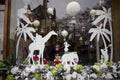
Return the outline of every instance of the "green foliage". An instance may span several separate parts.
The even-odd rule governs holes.
[[[23,64],[27,65],[28,63],[28,58],[26,58],[23,63]]]
[[[13,75],[9,74],[7,77],[7,80],[14,80],[14,79]]]
[[[46,64],[48,65],[45,65],[45,69],[46,67],[49,71],[50,69],[50,65]]]
[[[81,71],[83,68],[83,66],[79,64],[76,66],[76,71]]]
[[[56,64],[56,68],[59,70],[63,69],[63,65],[61,63],[57,65]]]
[[[100,63],[95,63],[94,65],[100,66]]]
[[[35,72],[34,75],[35,80],[41,80],[41,74],[37,72]]]
[[[109,67],[113,64],[111,62],[106,62],[107,67]]]
[[[51,70],[51,71],[53,75],[53,76],[57,76],[58,74],[58,72],[54,69]]]
[[[102,76],[103,72],[104,73],[103,69],[101,69],[97,71],[97,75],[100,76]]]
[[[6,60],[0,60],[0,75],[5,75],[8,70],[9,70],[11,66],[15,64],[14,55],[12,53],[9,58]]]

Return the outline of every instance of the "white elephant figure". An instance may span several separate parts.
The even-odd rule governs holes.
[[[77,65],[79,60],[78,56],[76,52],[69,52],[63,55],[61,60],[63,65],[70,65],[68,66],[73,67]]]

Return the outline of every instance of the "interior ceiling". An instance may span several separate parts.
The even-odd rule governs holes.
[[[0,4],[3,5],[5,4],[5,0],[0,0]]]

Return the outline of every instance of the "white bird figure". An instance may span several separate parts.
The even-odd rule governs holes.
[[[52,35],[57,35],[57,33],[56,32],[52,30],[52,31],[49,32],[46,36],[42,37],[41,35],[37,34],[36,35],[35,39],[34,40],[29,46],[29,48],[30,52],[28,56],[29,60],[29,65],[30,63],[30,59],[31,57],[33,62],[33,54],[35,50],[39,50],[39,56],[37,57],[41,58],[42,64],[43,66],[43,54],[45,46],[45,44]],[[40,59],[38,63],[39,65],[40,63]]]

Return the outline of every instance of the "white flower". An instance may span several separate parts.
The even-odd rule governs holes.
[[[66,80],[71,80],[72,77],[71,74],[68,74],[65,76]]]
[[[82,70],[82,75],[85,77],[88,75],[86,70]]]
[[[104,62],[101,66],[101,68],[107,68],[107,66]]]
[[[46,80],[54,80],[53,74],[49,71],[46,75]]]
[[[30,71],[34,73],[36,69],[36,66],[34,65],[32,65],[30,69]]]
[[[26,67],[25,70],[25,72],[30,73],[31,71],[30,67]]]
[[[107,78],[105,79],[113,79],[112,75],[110,74],[112,73],[107,73],[105,77]]]
[[[95,73],[91,73],[93,74],[90,74],[90,78],[91,77],[95,79],[97,78],[97,75]]]
[[[85,80],[85,78],[79,74],[77,78],[77,80]]]
[[[117,72],[117,68],[114,64],[112,67],[113,68],[113,72]]]
[[[28,80],[28,78],[25,78],[25,80]]]
[[[15,80],[18,80],[19,78],[19,76],[15,76]]]
[[[29,75],[30,74],[24,71],[22,71],[21,75],[26,76],[27,76]]]
[[[72,74],[72,78],[76,78],[78,74],[77,72],[73,72]]]
[[[101,69],[100,66],[96,65],[94,65],[93,68],[98,71]]]
[[[18,72],[19,68],[15,66],[15,67],[12,68],[11,71],[12,74],[16,74]]]

